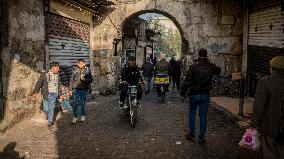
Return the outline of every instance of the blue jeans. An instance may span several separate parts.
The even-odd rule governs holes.
[[[47,99],[43,99],[43,110],[47,116],[48,122],[50,124],[52,124],[54,120],[54,115],[55,103],[57,99],[58,95],[57,93],[50,93],[49,92],[48,97]]]
[[[74,116],[75,117],[77,118],[78,114],[78,110],[79,102],[80,100],[80,105],[81,115],[84,116],[85,116],[85,104],[86,100],[87,90],[74,90],[73,94],[74,104],[73,110]]]
[[[200,133],[199,137],[200,141],[204,141],[205,139],[206,130],[207,124],[207,114],[210,101],[210,96],[208,95],[191,95],[189,101],[189,124],[190,134],[191,136],[195,136],[195,119],[197,108],[198,106],[199,108],[200,127]]]
[[[70,105],[70,101],[68,100],[62,100],[60,103],[61,105],[65,110],[72,111],[72,109]]]

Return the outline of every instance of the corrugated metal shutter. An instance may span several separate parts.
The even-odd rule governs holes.
[[[89,55],[90,50],[89,47],[89,34],[90,30],[89,25],[81,22],[66,18],[61,16],[50,14],[49,17],[49,60],[58,62],[62,65],[66,65],[68,66],[75,65],[79,58],[85,59],[86,63],[90,64]]]
[[[269,67],[269,63],[272,58],[279,55],[284,55],[284,14],[281,8],[280,1],[268,1],[265,3],[261,3],[253,5],[249,12],[250,12],[249,17],[249,24],[248,47],[248,61],[247,66],[249,95],[254,97],[255,93],[258,79],[263,76],[268,75],[270,72]]]
[[[249,33],[248,44],[251,45],[264,46],[278,48],[284,48],[284,15],[280,5],[278,5],[272,7],[255,11],[249,15]]]

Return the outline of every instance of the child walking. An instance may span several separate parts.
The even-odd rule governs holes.
[[[71,113],[72,109],[70,103],[70,97],[71,95],[68,87],[64,86],[61,86],[60,89],[60,94],[59,103],[61,104],[62,112],[65,113],[70,111]]]

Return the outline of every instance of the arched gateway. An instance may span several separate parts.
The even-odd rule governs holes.
[[[229,72],[237,68],[238,70],[241,66],[242,44],[242,22],[241,5],[239,1],[235,0],[231,1],[227,0],[221,2],[212,0],[206,1],[174,0],[115,0],[115,8],[109,13],[97,18],[94,23],[94,27],[91,33],[91,47],[94,52],[93,60],[94,64],[95,84],[94,88],[104,94],[115,92],[115,81],[117,81],[117,76],[120,62],[120,58],[116,52],[119,43],[122,38],[123,33],[122,29],[124,22],[145,13],[156,13],[161,14],[173,21],[179,30],[182,40],[182,49],[183,65],[187,66],[192,63],[196,52],[200,48],[205,48],[212,53],[210,57],[213,61],[223,68],[224,72]],[[222,55],[218,54],[216,53],[222,53]]]

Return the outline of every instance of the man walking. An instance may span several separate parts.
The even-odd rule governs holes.
[[[159,74],[164,74],[162,75],[170,76],[172,69],[170,64],[165,58],[165,53],[164,55],[161,51],[160,58],[160,60],[156,63],[155,70],[155,76]],[[159,97],[161,94],[161,90],[160,86],[159,87],[157,84],[156,89]],[[166,85],[165,89],[168,93],[169,90],[168,89],[169,85]]]
[[[148,56],[146,60],[146,61],[142,66],[142,68],[141,68],[143,72],[144,80],[146,81],[145,90],[145,94],[146,94],[150,93],[151,83],[153,77],[154,69],[154,65],[150,62],[150,58]]]
[[[49,71],[46,71],[42,73],[38,80],[33,92],[33,98],[35,99],[38,95],[38,94],[41,89],[41,93],[43,96],[43,110],[46,115],[47,115],[48,125],[49,130],[53,131],[54,119],[54,115],[55,103],[58,97],[59,91],[59,87],[60,83],[59,76],[58,71],[59,73],[59,64],[56,62],[51,62],[49,66],[51,66],[50,67]]]
[[[189,67],[186,77],[181,86],[181,91],[180,93],[182,97],[186,97],[187,92],[189,91],[188,96],[189,94],[189,132],[186,136],[186,139],[191,140],[195,139],[195,116],[198,107],[199,109],[200,126],[199,143],[202,144],[206,144],[205,138],[207,123],[207,113],[210,101],[209,91],[212,89],[212,84],[211,82],[214,75],[220,74],[221,69],[215,65],[209,62],[207,58],[207,49],[200,49],[198,52],[199,58],[197,62]]]
[[[173,91],[176,85],[177,89],[178,91],[180,86],[180,81],[181,69],[180,62],[174,59],[176,58],[172,57],[172,60],[171,58],[170,63],[172,68],[171,77],[172,85],[172,89]]]
[[[270,63],[270,67],[271,75],[264,77],[258,81],[253,110],[252,119],[252,127],[258,130],[261,136],[261,144],[263,156],[264,159],[275,159],[280,158],[279,154],[278,154],[276,145],[277,141],[276,138],[281,134],[280,130],[284,127],[284,56],[277,56],[272,59]]]
[[[92,82],[93,81],[91,72],[89,68],[87,67],[86,66],[84,59],[79,59],[77,63],[77,67],[76,68],[73,72],[71,76],[70,85],[73,91],[73,97],[74,103],[73,110],[74,116],[72,122],[74,124],[77,122],[78,118],[78,110],[79,102],[80,100],[81,120],[83,123],[85,120],[85,108],[86,96],[89,89],[90,85]]]

